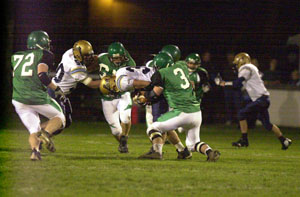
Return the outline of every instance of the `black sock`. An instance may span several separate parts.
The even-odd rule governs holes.
[[[204,153],[208,156],[211,151],[212,153],[212,149],[209,149]]]
[[[242,138],[243,140],[247,140],[247,135],[249,134],[245,133],[242,133]]]
[[[284,142],[286,138],[282,136],[278,137],[278,138],[281,143],[285,143]]]

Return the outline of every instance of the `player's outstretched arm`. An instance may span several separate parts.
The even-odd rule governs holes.
[[[90,88],[96,89],[99,88],[100,84],[100,81],[102,80],[93,80],[91,81],[87,84],[86,85]]]
[[[48,73],[48,69],[49,69],[48,65],[44,63],[40,63],[38,66],[38,70],[37,70],[40,81],[46,86],[51,89],[54,90],[56,95],[60,95],[64,96],[64,94],[60,88],[61,87],[57,86],[52,82],[47,73]]]
[[[146,87],[151,83],[148,81],[138,80],[134,80],[133,83],[133,87],[136,89],[141,89]]]

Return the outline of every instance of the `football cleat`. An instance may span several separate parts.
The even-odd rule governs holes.
[[[176,149],[176,150],[178,154],[177,159],[188,159],[192,158],[192,154],[187,148],[186,146],[184,150],[180,152]]]
[[[292,140],[288,138],[285,138],[285,139],[282,144],[282,150],[284,150],[288,149],[288,147],[292,144]]]
[[[56,150],[56,149],[52,140],[50,137],[50,134],[47,132],[43,130],[41,130],[38,134],[38,136],[43,143],[44,144],[45,144],[47,149],[51,152],[55,152]]]
[[[207,161],[210,162],[216,162],[219,158],[221,154],[220,153],[218,150],[214,150],[210,152],[207,157]]]
[[[232,146],[241,147],[248,147],[249,145],[248,139],[244,140],[245,139],[241,138],[236,142],[232,142]]]
[[[162,154],[158,153],[160,152],[155,152],[154,150],[150,152],[148,152],[138,157],[138,159],[150,159],[163,160]]]
[[[41,156],[40,152],[35,149],[33,149],[31,154],[30,159],[33,161],[41,160]]]
[[[129,151],[128,150],[127,139],[128,141],[128,136],[121,136],[120,141],[120,143],[118,149],[120,153],[128,153]]]

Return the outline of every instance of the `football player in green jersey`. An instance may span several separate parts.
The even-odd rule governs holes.
[[[103,113],[111,129],[112,133],[119,143],[118,149],[120,153],[128,153],[128,148],[127,144],[128,136],[130,130],[131,124],[131,111],[132,103],[131,96],[129,92],[122,92],[116,93],[108,95],[101,95]],[[109,45],[107,53],[103,53],[98,56],[99,72],[100,79],[101,79],[107,76],[111,76],[115,75],[117,70],[122,67],[127,66],[136,66],[135,62],[121,42],[115,42]]]
[[[141,156],[138,158],[151,159],[162,159],[162,152],[163,144],[162,133],[182,127],[186,132],[186,148],[182,153],[183,157],[186,154],[190,154],[189,151],[196,151],[206,155],[207,157],[207,161],[217,161],[220,155],[219,151],[211,149],[208,144],[200,141],[200,128],[202,119],[201,116],[200,104],[196,99],[194,94],[192,85],[190,81],[188,68],[185,61],[178,61],[172,66],[163,68],[163,65],[152,77],[152,83],[154,87],[151,91],[146,91],[144,95],[147,100],[151,102],[163,93],[169,105],[172,110],[159,117],[157,121],[152,124],[147,130],[148,135],[153,145],[153,153],[149,154],[148,153]]]
[[[194,85],[194,89],[196,94],[196,98],[200,103],[201,105],[201,101],[203,97],[204,93],[208,92],[210,90],[210,86],[208,80],[208,73],[204,68],[200,67],[201,65],[201,59],[199,54],[197,53],[192,53],[188,55],[185,60],[186,61],[189,72],[189,76]]]
[[[45,143],[48,149],[53,152],[56,150],[50,137],[55,131],[65,126],[65,117],[60,106],[55,100],[50,98],[47,92],[47,87],[52,89],[58,94],[63,94],[60,88],[53,84],[47,74],[49,67],[53,65],[53,55],[50,51],[50,40],[48,34],[43,31],[34,31],[29,34],[27,41],[27,46],[28,50],[24,51],[19,51],[12,55],[11,60],[13,71],[13,89],[12,102],[18,115],[30,134],[29,139],[29,143],[32,149],[31,160],[41,160],[41,156],[39,148],[41,140]],[[39,115],[42,115],[50,119],[44,129],[41,128]]]

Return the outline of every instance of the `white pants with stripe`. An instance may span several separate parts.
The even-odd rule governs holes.
[[[47,118],[50,119],[57,117],[61,119],[63,124],[63,128],[65,125],[65,117],[59,104],[53,99],[50,100],[53,101],[49,104],[37,105],[29,105],[21,103],[15,100],[12,100],[12,104],[14,105],[15,109],[21,120],[27,129],[30,133],[31,134],[35,133],[41,130],[40,124],[41,124],[39,115],[42,115]]]
[[[103,100],[102,98],[102,107],[105,118],[109,125],[111,129],[113,135],[117,136],[121,134],[122,132],[122,128],[120,122],[125,124],[129,124],[131,121],[131,112],[132,102],[131,97],[129,91],[121,96],[121,98],[112,100],[111,101]]]
[[[174,110],[171,110],[163,115],[147,129],[147,133],[151,130],[153,129],[162,132],[166,132],[177,129],[180,127],[186,132],[186,145],[190,151],[194,149],[194,145],[198,142],[200,142],[200,128],[202,121],[202,115],[201,111],[196,112],[192,113],[187,113]]]

